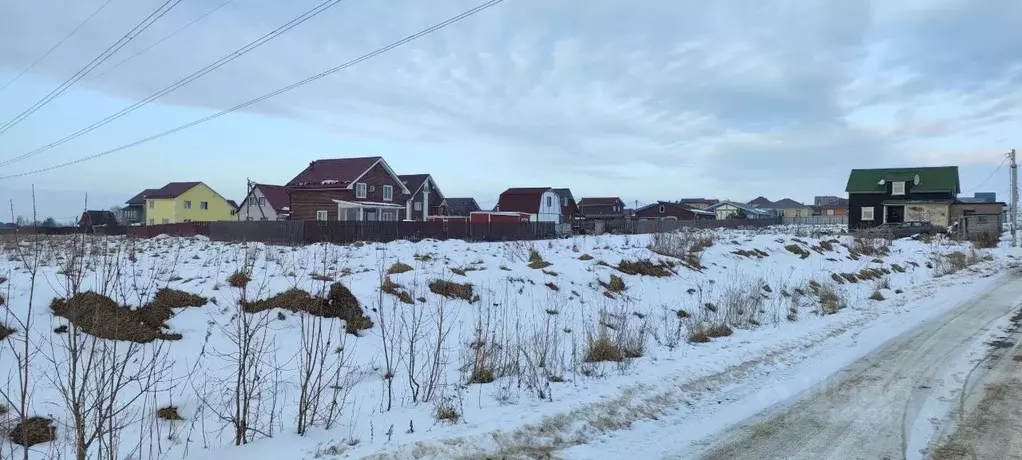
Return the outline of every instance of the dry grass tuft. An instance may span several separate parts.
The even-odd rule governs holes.
[[[820,312],[824,315],[836,314],[841,307],[841,299],[837,291],[828,287],[821,287],[818,292],[820,303]]]
[[[733,334],[733,330],[729,326],[725,324],[715,324],[706,329],[706,334],[711,338],[715,338],[731,336]]]
[[[527,265],[529,268],[536,269],[542,269],[550,266],[553,264],[546,261],[539,259],[541,260],[537,260],[529,261],[531,262]]]
[[[973,247],[979,249],[996,248],[999,242],[999,235],[995,232],[984,232],[972,238]]]
[[[0,322],[0,341],[4,340],[17,332],[15,329],[11,328],[4,324]]]
[[[613,293],[621,293],[627,289],[624,280],[616,275],[611,274],[608,282],[600,281],[600,285],[604,287],[608,292]]]
[[[178,421],[183,420],[178,411],[177,407],[173,406],[166,406],[168,407],[161,408],[157,410],[157,417],[164,420],[173,421]]]
[[[438,398],[437,402],[434,408],[434,416],[436,420],[453,424],[460,422],[461,414],[456,405],[451,401],[444,398]]]
[[[585,361],[590,363],[601,362],[621,362],[624,358],[624,354],[619,346],[609,336],[603,336],[590,341],[587,348]]]
[[[850,283],[856,283],[859,281],[857,275],[853,273],[844,273],[840,274],[840,276]]]
[[[797,244],[790,244],[785,246],[785,249],[793,254],[797,255],[802,259],[808,258],[811,254],[809,251]]]
[[[634,261],[630,261],[622,260],[616,268],[623,273],[631,275],[636,275],[658,277],[670,277],[673,273],[668,266],[661,263],[654,264],[650,259],[641,259]]]
[[[315,272],[314,272],[310,274],[310,278],[315,281],[329,282],[333,282],[334,278],[327,275],[322,274]]]
[[[548,288],[554,291],[559,291],[560,289],[558,285],[556,283],[552,282],[549,282],[545,284]]]
[[[398,261],[389,267],[386,273],[387,275],[391,275],[404,273],[413,270],[413,267],[407,264],[402,263]]]
[[[51,419],[36,416],[28,418],[14,426],[10,432],[9,439],[13,443],[27,448],[36,445],[54,441],[57,439],[56,434],[56,429]]]
[[[592,260],[595,258],[594,257],[588,254],[583,254],[577,258],[579,259],[577,260],[586,261]]]
[[[406,304],[413,304],[415,303],[410,293],[402,289],[402,286],[392,281],[388,275],[382,283],[380,288],[382,292],[392,295],[398,298],[398,300]]]
[[[866,237],[855,237],[852,246],[848,249],[852,253],[872,257],[877,256],[881,256],[889,254],[890,240],[884,238]]]
[[[486,368],[479,368],[474,370],[469,378],[469,384],[485,384],[494,382],[496,379],[495,375],[492,369]]]
[[[183,337],[179,334],[168,334],[163,332],[163,324],[157,319],[164,315],[165,310],[148,310],[144,307],[136,311],[120,305],[110,298],[90,291],[76,294],[69,299],[56,298],[50,303],[53,314],[67,319],[87,334],[97,338],[142,343],[148,343],[158,339],[167,340],[179,340]]]
[[[902,266],[896,263],[891,265],[891,269],[896,272],[899,273],[905,273],[906,269]]]
[[[242,307],[246,313],[256,313],[276,308],[284,309],[294,312],[302,312],[324,318],[336,318],[344,320],[346,324],[346,330],[349,334],[358,335],[359,331],[372,328],[374,323],[363,311],[357,298],[341,282],[335,282],[330,287],[329,292],[326,298],[316,297],[305,291],[297,288],[293,288],[265,299],[243,303]]]
[[[429,288],[434,293],[449,298],[453,298],[462,299],[469,302],[473,302],[473,288],[471,284],[465,283],[458,283],[439,279],[429,282]]]
[[[251,277],[245,272],[241,271],[237,271],[228,277],[227,281],[230,286],[237,288],[244,288],[251,281]]]
[[[871,300],[882,301],[886,300],[885,298],[880,291],[874,291],[870,297]]]

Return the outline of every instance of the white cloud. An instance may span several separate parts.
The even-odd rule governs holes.
[[[441,151],[434,174],[452,181],[464,177],[444,170],[497,168],[493,178],[465,180],[472,191],[526,183],[570,186],[587,194],[618,194],[656,199],[695,195],[744,196],[790,194],[803,198],[839,191],[848,168],[888,164],[970,162],[1004,136],[1004,127],[1019,121],[1022,32],[1011,20],[1022,16],[1022,4],[1009,0],[981,2],[898,1],[854,2],[776,0],[755,3],[739,0],[708,2],[657,0],[646,2],[509,0],[498,6],[429,37],[251,109],[315,123],[342,136],[367,137],[409,147],[409,151]],[[349,0],[286,35],[166,98],[166,102],[216,109],[227,107],[343,62],[477,4],[467,0],[398,0],[380,3]],[[116,96],[139,98],[221,57],[320,1],[237,0],[228,7],[91,85]],[[101,1],[12,0],[0,7],[0,65],[22,69]],[[75,40],[36,70],[48,76],[63,77],[104,48],[160,1],[117,2]],[[138,50],[220,2],[186,2],[131,46]],[[982,132],[982,140],[971,146],[954,136]],[[792,171],[808,180],[793,185]],[[954,147],[934,148],[935,139]]]

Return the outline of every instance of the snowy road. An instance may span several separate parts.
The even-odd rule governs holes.
[[[973,366],[974,372],[957,372],[949,367],[989,334],[990,326],[1015,310],[1022,291],[1022,275],[1016,271],[997,281],[994,288],[908,333],[882,346],[790,404],[767,411],[726,432],[702,452],[679,452],[666,458],[741,459],[922,459],[929,439],[920,425],[928,425],[931,432],[935,423],[926,408],[936,401],[948,402],[947,387],[953,386],[959,389],[964,386],[981,395],[978,410],[982,410],[982,400],[1000,397],[996,387],[987,386],[987,378],[1003,378],[999,372],[990,372],[987,366]],[[1006,444],[1008,439],[989,439],[986,434],[961,430],[954,441],[967,444],[974,440]],[[1017,338],[1009,336],[1008,341],[1017,342]]]

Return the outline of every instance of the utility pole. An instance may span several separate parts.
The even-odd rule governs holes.
[[[1015,148],[1006,154],[1010,162],[1010,186],[1011,190],[1010,223],[1010,228],[1012,239],[1012,247],[1018,247],[1017,233],[1018,221],[1018,198],[1019,200],[1016,154]]]

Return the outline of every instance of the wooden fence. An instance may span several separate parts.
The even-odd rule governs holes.
[[[842,215],[840,216],[817,216],[795,217],[782,217],[782,223],[786,225],[848,225],[848,215]]]
[[[781,218],[763,218],[759,219],[736,219],[714,220],[628,220],[624,219],[604,221],[599,225],[588,221],[584,227],[587,233],[606,233],[639,234],[669,232],[684,229],[741,228],[760,228],[781,224]]]

